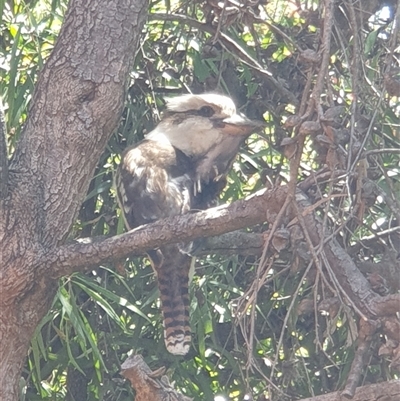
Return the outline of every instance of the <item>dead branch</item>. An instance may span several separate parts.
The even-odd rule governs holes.
[[[131,355],[122,365],[121,374],[130,381],[132,386],[136,392],[135,401],[190,401],[192,399],[181,394],[174,390],[168,380],[167,376],[164,376],[165,368],[161,368],[153,372],[140,355]]]
[[[373,336],[378,328],[378,324],[370,321],[366,322],[360,319],[360,326],[357,343],[357,348],[346,383],[345,388],[342,393],[342,396],[352,399],[354,397],[356,389],[369,356],[371,355],[370,350]]]

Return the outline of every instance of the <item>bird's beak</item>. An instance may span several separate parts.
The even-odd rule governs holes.
[[[225,119],[221,122],[222,127],[221,128],[223,132],[229,135],[238,136],[247,136],[254,132],[255,132],[262,128],[264,124],[258,121],[251,120],[244,116],[237,114],[232,116]]]

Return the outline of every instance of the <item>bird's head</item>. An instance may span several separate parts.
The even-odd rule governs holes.
[[[222,95],[214,94],[208,94],[196,95],[189,94],[167,100],[167,108],[159,125],[146,138],[159,141],[164,139],[168,141],[174,146],[189,156],[196,158],[202,157],[214,147],[224,141],[228,137],[234,137],[237,139],[242,140],[260,127],[260,124],[249,119],[237,113],[235,105],[230,98]]]

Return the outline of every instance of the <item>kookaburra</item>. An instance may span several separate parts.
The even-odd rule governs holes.
[[[167,217],[183,214],[193,210],[206,209],[213,204],[225,185],[226,176],[243,141],[260,125],[238,114],[232,99],[225,96],[212,94],[178,96],[167,101],[167,107],[158,126],[147,135],[145,139],[124,151],[115,178],[118,199],[128,230]],[[189,324],[189,302],[188,287],[191,258],[179,244],[161,246],[155,250],[148,251],[148,255],[157,277],[161,298],[161,305],[164,323],[164,337],[167,350],[173,354],[183,355],[188,352],[191,340],[191,332]]]

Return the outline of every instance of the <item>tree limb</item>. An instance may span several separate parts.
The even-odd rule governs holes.
[[[283,187],[272,190],[262,190],[244,200],[237,201],[229,205],[225,205],[203,211],[160,220],[148,225],[142,226],[121,235],[88,242],[68,244],[59,247],[44,256],[42,263],[50,267],[52,274],[55,278],[99,264],[105,261],[114,261],[130,255],[142,255],[146,250],[153,249],[166,244],[190,241],[197,238],[218,235],[241,228],[248,227],[267,220],[267,214],[273,214],[271,205],[276,204],[276,199],[282,199],[286,192]]]
[[[196,213],[183,215],[158,221],[154,223],[139,227],[127,233],[112,237],[86,241],[79,243],[68,244],[55,248],[44,255],[38,264],[44,266],[44,274],[57,278],[78,271],[83,271],[107,261],[115,261],[130,255],[142,255],[146,250],[156,248],[162,244],[167,244],[190,241],[202,237],[214,236],[267,221],[273,222],[277,216],[287,194],[287,187],[280,187],[270,190],[262,190],[243,200]],[[372,291],[367,280],[358,269],[353,261],[334,239],[326,239],[323,246],[325,259],[334,274],[336,280],[340,286],[341,296],[349,300],[368,318],[374,319],[393,314],[393,308],[400,300],[400,296],[396,294],[382,297]],[[298,193],[296,197],[308,231],[310,239],[314,246],[318,246],[324,238],[324,232],[313,211],[304,195]],[[286,222],[296,218],[294,208],[288,208]]]
[[[347,378],[346,384],[344,389],[342,392],[342,396],[348,398],[353,398],[355,394],[357,386],[359,382],[368,359],[371,354],[371,345],[373,337],[379,325],[375,322],[370,321],[366,322],[361,320],[359,325],[359,329],[357,343],[357,348],[354,356],[349,374]]]
[[[212,254],[225,255],[254,256],[258,257],[261,256],[265,242],[265,234],[254,233],[239,230],[213,237],[206,238],[202,247],[195,255],[208,255]]]

